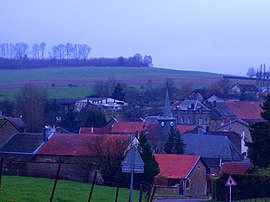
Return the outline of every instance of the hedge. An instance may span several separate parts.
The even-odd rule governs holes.
[[[232,187],[232,199],[235,200],[243,199],[256,198],[270,197],[270,175],[260,175],[250,174],[247,174],[243,175],[231,175],[235,181],[236,181],[237,185]],[[223,174],[220,178],[214,179],[212,179],[212,193],[213,199],[217,200],[218,201],[227,201],[229,197],[229,187],[226,187],[225,184],[229,176],[228,174]]]

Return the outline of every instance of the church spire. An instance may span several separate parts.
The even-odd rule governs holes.
[[[167,88],[165,100],[164,110],[163,117],[166,117],[171,118],[172,117],[171,106],[169,97],[168,88]]]

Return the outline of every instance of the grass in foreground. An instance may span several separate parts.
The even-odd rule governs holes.
[[[40,202],[46,202],[50,200],[50,198],[54,181],[53,179],[41,178],[26,177],[14,176],[3,176],[2,181],[0,192],[0,201],[3,202]],[[53,202],[76,202],[87,201],[89,194],[91,186],[90,184],[71,181],[65,180],[59,180],[57,184]],[[115,200],[116,187],[110,187],[95,185],[94,190],[91,201],[96,202],[110,202]],[[125,188],[121,188],[119,192],[118,201],[120,202],[124,202],[128,201],[129,194],[129,190]],[[133,191],[133,200],[138,201],[139,191]]]

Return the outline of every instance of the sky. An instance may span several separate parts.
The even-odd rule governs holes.
[[[85,43],[90,45],[92,49],[91,57],[117,57],[121,56],[128,57],[139,53],[143,55],[152,55],[154,67],[183,70],[202,71],[234,75],[245,75],[249,67],[259,68],[260,64],[265,63],[267,67],[270,66],[270,0],[135,0],[0,0],[0,43],[9,43],[26,42],[31,46],[35,43],[45,42],[47,53],[52,45],[63,43]]]

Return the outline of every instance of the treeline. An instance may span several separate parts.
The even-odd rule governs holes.
[[[39,44],[35,43],[30,49],[29,44],[20,42],[15,44],[11,43],[0,43],[0,68],[16,69],[21,68],[33,68],[49,66],[57,67],[62,66],[111,66],[142,67],[152,67],[152,57],[149,55],[142,56],[142,55],[138,53],[133,56],[126,58],[122,57],[112,58],[90,58],[91,48],[88,44],[74,44],[70,43],[54,45],[50,51],[46,52],[46,44],[43,42]]]

